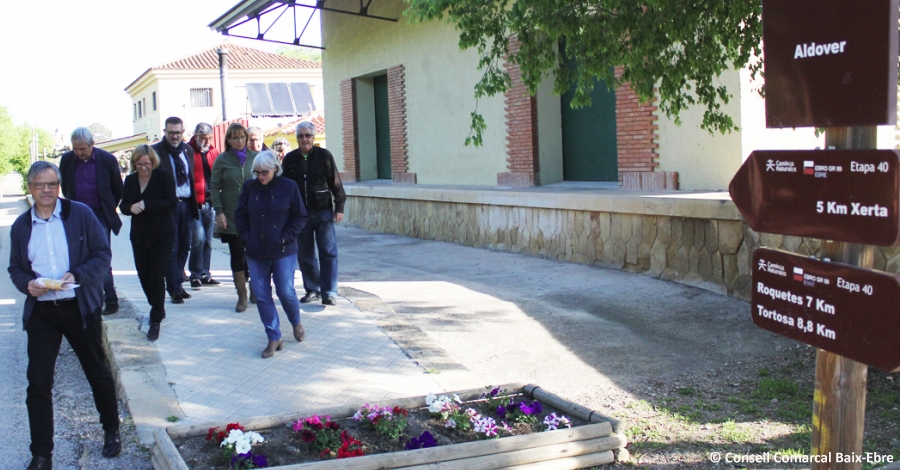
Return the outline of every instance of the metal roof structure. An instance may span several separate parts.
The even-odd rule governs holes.
[[[302,42],[316,13],[323,11],[345,14],[393,22],[397,22],[397,18],[389,18],[369,14],[368,10],[374,0],[359,0],[359,9],[355,11],[332,8],[326,5],[327,0],[308,0],[304,4],[303,0],[243,0],[211,23],[208,26],[223,35],[290,45],[325,49],[324,45],[316,45]],[[286,29],[293,22],[293,39],[289,41],[276,38],[272,28]],[[248,28],[240,28],[255,23],[257,35],[253,36],[245,32]],[[243,31],[234,31],[239,28]]]

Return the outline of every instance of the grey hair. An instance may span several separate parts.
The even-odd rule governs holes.
[[[82,142],[88,144],[89,146],[94,144],[94,140],[93,135],[91,131],[85,127],[78,127],[72,132],[70,141],[71,140],[72,144],[78,142]]]
[[[289,142],[286,138],[280,137],[273,141],[273,147],[278,144],[284,145],[285,146],[290,147],[290,143]]]
[[[275,170],[275,176],[280,176],[282,173],[282,166],[276,154],[270,150],[264,150],[255,156],[252,167],[254,171],[267,170]]]
[[[28,172],[27,177],[27,183],[31,183],[38,175],[44,171],[49,170],[53,170],[57,177],[58,181],[61,181],[61,176],[59,168],[53,163],[45,161],[38,161],[33,163]]]
[[[199,134],[206,135],[210,135],[212,132],[212,128],[210,124],[203,122],[201,122],[196,125],[194,132],[195,135]]]
[[[248,136],[254,134],[263,134],[263,131],[260,127],[256,126],[252,126],[254,127],[249,127],[247,130]]]
[[[312,122],[308,121],[302,121],[297,125],[296,130],[296,135],[300,135],[302,129],[307,129],[314,135],[316,134],[316,130],[315,126]]]

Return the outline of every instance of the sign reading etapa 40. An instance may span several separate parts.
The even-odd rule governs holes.
[[[759,232],[775,233],[885,246],[896,245],[900,236],[900,158],[895,150],[810,150],[806,151],[754,151],[732,179],[729,189],[733,201],[752,229]]]

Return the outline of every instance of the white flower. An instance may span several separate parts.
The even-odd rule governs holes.
[[[496,424],[494,419],[489,417],[479,417],[473,421],[473,430],[477,433],[483,433],[489,437],[497,435],[497,429]]]
[[[252,431],[248,433],[250,437],[250,440],[252,444],[260,443],[264,442],[264,438],[258,433]]]
[[[454,394],[453,397],[454,401],[461,404],[463,403],[459,396],[456,394]]]
[[[440,413],[443,409],[443,403],[438,401],[435,401],[428,406],[428,410],[433,413]]]
[[[238,454],[245,454],[251,450],[251,446],[250,443],[244,440],[240,440],[242,441],[238,441],[235,445],[235,452]]]
[[[431,393],[430,393],[426,396],[425,401],[426,405],[431,405],[437,398],[435,394]]]
[[[455,429],[457,425],[457,424],[454,419],[450,418],[444,423],[444,426],[448,428]]]

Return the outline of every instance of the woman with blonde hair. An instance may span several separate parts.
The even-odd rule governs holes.
[[[171,172],[158,169],[160,162],[153,148],[148,145],[138,145],[132,153],[131,160],[132,173],[127,176],[124,182],[123,197],[120,206],[121,213],[132,217],[130,238],[132,243],[134,262],[140,282],[151,308],[150,315],[150,326],[146,337],[152,341],[158,339],[161,321],[165,318],[165,277],[168,265],[168,260],[175,242],[175,220],[174,216],[176,207],[175,182]]]
[[[242,312],[246,310],[248,301],[247,280],[249,275],[244,252],[244,244],[237,236],[234,215],[244,182],[252,178],[252,168],[256,153],[247,148],[248,131],[240,123],[233,123],[227,128],[225,138],[225,151],[218,155],[212,168],[210,186],[210,194],[216,215],[216,230],[223,242],[229,245],[231,268],[238,297],[235,312]]]

